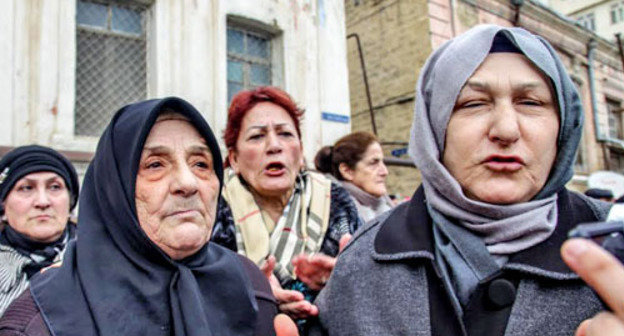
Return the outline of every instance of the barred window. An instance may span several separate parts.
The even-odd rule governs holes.
[[[99,136],[116,110],[126,104],[139,100],[145,99],[147,87],[146,78],[146,60],[145,7],[128,3],[87,1],[79,0],[77,4],[76,21],[76,90],[75,113],[75,135]]]
[[[238,91],[272,84],[272,62],[271,47],[272,39],[271,35],[265,32],[254,30],[249,30],[239,27],[229,26],[227,30],[227,81],[228,103]]]

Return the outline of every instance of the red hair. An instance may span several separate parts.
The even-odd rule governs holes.
[[[299,108],[289,95],[280,88],[269,86],[263,86],[250,90],[245,90],[238,93],[233,97],[228,111],[228,115],[226,127],[223,134],[223,139],[228,150],[235,149],[237,140],[241,130],[242,122],[247,112],[260,102],[271,102],[285,109],[293,121],[297,134],[301,139],[300,124],[300,119],[303,114],[303,110]],[[229,161],[227,157],[224,163],[225,167],[229,167]]]

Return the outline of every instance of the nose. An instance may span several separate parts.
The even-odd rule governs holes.
[[[184,197],[189,197],[197,193],[198,189],[197,176],[193,172],[190,167],[186,164],[182,164],[177,167],[172,173],[174,174],[173,179],[171,186],[171,191],[174,195],[178,195]]]
[[[380,165],[379,175],[385,177],[388,175],[388,170],[386,165],[385,165],[383,161],[382,162],[381,160]]]
[[[490,140],[504,146],[508,146],[516,142],[520,137],[520,126],[517,112],[513,106],[513,102],[500,102],[495,104],[494,110],[491,115],[490,124],[488,135]]]
[[[50,198],[46,189],[47,188],[38,188],[36,197],[34,205],[37,209],[45,210],[51,206]]]
[[[283,150],[282,144],[277,133],[273,131],[272,131],[267,134],[267,152],[273,154],[279,153]]]

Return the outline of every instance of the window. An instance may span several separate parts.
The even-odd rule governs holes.
[[[228,102],[239,91],[272,84],[272,38],[270,34],[260,31],[247,29],[235,26],[229,26],[227,30],[227,86]]]
[[[594,14],[590,13],[583,16],[577,18],[578,23],[582,26],[592,31],[595,31],[595,23]]]
[[[109,122],[112,115],[123,105],[139,100],[145,99],[147,87],[146,74],[146,59],[145,6],[133,5],[129,0],[123,3],[113,2],[94,2],[79,0],[77,4],[76,19],[76,91],[75,114],[75,135],[99,136]]]
[[[616,24],[621,22],[624,21],[624,3],[619,3],[612,5],[610,10],[611,24]]]
[[[624,154],[621,152],[615,149],[610,149],[609,152],[609,170],[614,171],[620,173],[624,173]]]
[[[623,111],[619,102],[611,99],[607,99],[606,101],[608,113],[609,129],[609,137],[617,139],[624,139],[624,131],[622,121],[622,113]]]

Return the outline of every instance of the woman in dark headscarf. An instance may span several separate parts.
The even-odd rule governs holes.
[[[4,312],[8,305],[26,289],[32,276],[36,273],[60,259],[69,239],[74,237],[75,225],[69,221],[71,211],[75,207],[79,190],[77,174],[71,163],[64,156],[50,148],[34,145],[15,148],[0,160],[0,215],[2,219],[3,227],[0,233],[0,315]]]
[[[330,335],[415,335],[572,335],[580,322],[603,308],[600,300],[562,261],[558,251],[570,231],[577,223],[605,220],[611,206],[567,190],[564,185],[572,177],[575,154],[581,136],[583,117],[579,96],[560,59],[547,41],[520,28],[483,25],[474,28],[446,43],[432,54],[420,74],[409,152],[423,175],[423,183],[411,200],[363,228],[342,253],[330,280],[317,301],[323,326]]]
[[[273,334],[272,319],[277,310],[266,278],[252,263],[215,244],[208,244],[223,176],[219,147],[210,128],[198,111],[179,97],[146,101],[126,106],[117,113],[101,137],[95,156],[86,174],[80,202],[78,240],[70,245],[62,266],[49,269],[32,280],[30,292],[17,299],[0,322],[0,335],[18,330],[30,335],[234,335]]]

